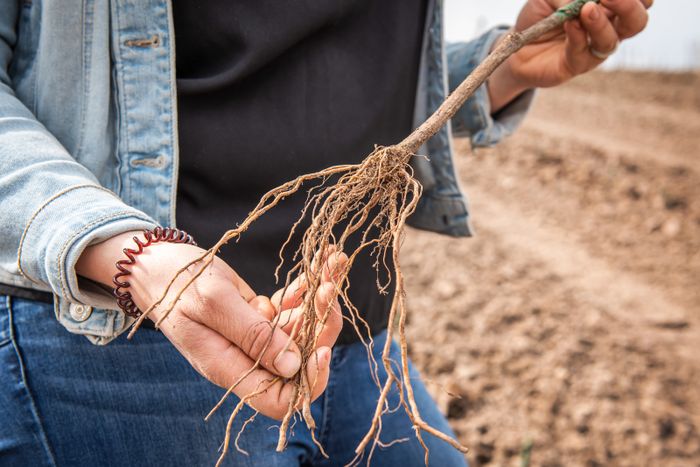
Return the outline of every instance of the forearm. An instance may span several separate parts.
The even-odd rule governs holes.
[[[191,261],[201,256],[205,252],[200,248],[191,244],[160,241],[152,243],[136,256],[136,262],[126,267],[130,274],[120,279],[129,283],[129,291],[139,307],[147,307],[157,300],[176,271]],[[146,238],[142,230],[126,232],[112,237],[100,243],[89,246],[82,253],[76,264],[76,273],[80,276],[91,280],[109,288],[114,288],[113,279],[118,270],[116,265],[118,261],[128,259],[123,250],[128,249],[138,250],[134,237],[145,243]],[[179,278],[175,286],[179,286],[187,280],[187,274]]]
[[[127,205],[113,192],[104,188],[90,171],[74,159],[68,152],[12,93],[11,89],[4,85],[0,85],[0,195],[0,225],[4,240],[0,243],[0,261],[3,275],[10,278],[20,276],[47,287],[56,294],[74,302],[110,307],[113,300],[108,294],[96,295],[80,289],[75,274],[75,263],[84,248],[126,231],[153,227],[156,223],[143,212]]]
[[[15,28],[17,19],[16,2],[3,2],[0,17],[0,231],[2,238],[0,245],[0,277],[12,283],[21,277],[38,284],[71,301],[111,307],[114,299],[108,294],[86,292],[79,289],[74,267],[81,252],[87,246],[126,231],[154,226],[154,221],[144,213],[123,203],[116,194],[102,187],[93,173],[77,161],[49,130],[41,123],[15,92],[9,70],[17,40]]]
[[[516,130],[526,115],[534,96],[532,90],[525,89],[520,93],[511,86],[505,86],[506,81],[497,77],[494,83],[488,83],[478,88],[465,104],[452,119],[453,134],[458,137],[469,136],[474,147],[488,147],[496,144]],[[450,92],[454,91],[465,78],[484,60],[497,44],[509,31],[508,27],[498,26],[468,42],[448,44],[446,51],[448,66]],[[496,103],[500,109],[494,110],[489,93],[492,85],[497,92],[498,98],[503,104]]]

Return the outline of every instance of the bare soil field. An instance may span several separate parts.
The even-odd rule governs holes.
[[[700,466],[700,74],[598,72],[559,88],[540,92],[534,108],[519,132],[497,148],[472,152],[466,139],[455,142],[461,178],[469,198],[476,238],[452,239],[410,230],[403,253],[410,311],[409,336],[412,356],[463,443],[472,448],[468,457],[472,466]]]

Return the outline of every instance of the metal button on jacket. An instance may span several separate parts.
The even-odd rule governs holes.
[[[69,312],[72,318],[77,322],[82,322],[87,320],[91,316],[93,308],[89,306],[82,305],[76,304],[71,304],[69,308]]]

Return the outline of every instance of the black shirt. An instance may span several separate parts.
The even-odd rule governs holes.
[[[191,233],[202,247],[211,246],[225,231],[242,221],[266,191],[299,175],[334,165],[360,162],[376,145],[398,143],[411,129],[425,13],[426,0],[338,0],[334,1],[226,0],[195,1],[174,0],[174,13],[176,38],[180,147],[180,173],[177,204],[178,226]],[[280,286],[274,283],[273,272],[278,263],[278,252],[306,199],[303,193],[289,198],[254,224],[238,243],[224,247],[220,254],[259,294],[269,295]],[[366,255],[356,263],[350,274],[351,299],[375,332],[385,328],[391,295],[379,295],[376,285],[377,276],[372,267],[373,259]],[[357,340],[353,329],[345,324],[339,343]]]

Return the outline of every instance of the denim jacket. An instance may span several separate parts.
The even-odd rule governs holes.
[[[100,287],[76,275],[75,265],[84,248],[123,232],[175,224],[175,204],[178,173],[178,142],[173,22],[170,0],[0,0],[0,283],[53,292],[57,319],[70,331],[87,336],[94,344],[105,344],[125,330],[132,321],[119,311],[112,296]],[[449,84],[455,86],[484,58],[503,28],[496,28],[471,42],[443,47],[442,0],[432,0],[428,10],[415,109],[415,124],[422,122],[442,102]],[[430,163],[417,157],[416,172],[426,191],[411,224],[417,227],[456,236],[470,235],[467,208],[454,172],[449,128],[445,128],[420,151],[430,155]],[[529,104],[531,93],[522,96],[493,119],[485,89],[481,88],[453,121],[454,133],[469,135],[476,146],[492,145],[515,129]]]

